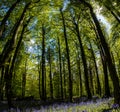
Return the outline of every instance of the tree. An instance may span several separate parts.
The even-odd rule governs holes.
[[[60,78],[61,90],[61,97],[63,100],[63,85],[62,74],[62,70],[61,57],[61,52],[60,41],[59,37],[57,37],[58,39],[58,46],[59,58],[59,68]]]
[[[111,78],[113,82],[114,87],[114,91],[115,103],[116,103],[120,104],[119,100],[120,101],[119,93],[120,94],[119,80],[117,76],[116,70],[114,64],[113,65],[112,60],[109,48],[108,49],[108,45],[106,41],[102,31],[100,25],[96,16],[91,5],[83,0],[80,2],[82,3],[89,8],[91,16],[94,22],[95,26],[97,30],[97,32],[99,36],[100,41],[106,57],[106,59],[110,73]]]
[[[64,35],[65,42],[66,48],[66,53],[68,66],[69,76],[69,101],[72,102],[72,76],[71,71],[70,62],[69,49],[67,37],[66,29],[64,16],[61,8],[60,11],[62,18],[63,25]]]
[[[120,18],[119,20],[120,14],[119,7],[119,3],[118,3],[114,0],[113,1],[109,0],[105,0],[101,1],[96,0],[96,3],[97,1],[100,5],[101,6],[106,9],[103,10],[107,9],[118,22],[119,24],[120,22]]]
[[[100,54],[101,62],[102,63],[103,73],[104,73],[104,97],[110,97],[112,95],[110,93],[109,81],[108,81],[108,66],[106,61],[106,57],[102,48],[101,44],[99,44],[99,37],[94,25],[92,22],[90,22],[91,27],[94,29],[95,35],[96,36],[96,41],[94,41],[96,43],[97,46]],[[99,84],[99,82],[97,78],[98,84]],[[98,90],[99,91],[99,89]],[[92,46],[91,46],[92,47]],[[93,51],[92,52],[93,52]],[[96,66],[96,65],[95,65]],[[98,76],[97,77],[98,77]],[[98,85],[99,86],[99,85]],[[99,88],[99,87],[98,88]]]
[[[51,48],[49,46],[48,51],[48,56],[49,54],[48,58],[50,71],[49,72],[50,84],[50,96],[52,100],[53,98],[53,89],[52,76],[52,61]]]
[[[10,40],[8,40],[4,48],[0,57],[1,57],[0,60],[0,66],[3,66],[1,65],[5,66],[3,65],[8,61],[12,53],[15,48],[17,39],[18,32],[20,28],[25,16],[25,11],[26,13],[27,9],[31,3],[32,2],[30,2],[26,4],[22,13],[20,17],[19,21],[16,22],[13,33],[12,34],[12,38],[11,36]]]
[[[42,97],[41,97],[43,101],[46,101],[46,97],[45,88],[45,74],[46,76],[45,71],[45,35],[46,31],[45,33],[45,27],[43,23],[42,26]]]
[[[78,21],[80,20],[78,20],[76,23],[75,17],[72,17],[73,21],[72,19],[76,33],[77,38],[78,38],[80,50],[81,50],[80,53],[81,51],[81,55],[84,68],[84,72],[85,82],[85,86],[87,93],[88,99],[91,99],[92,97],[92,96],[89,86],[88,73],[87,62],[85,53],[82,42],[80,34],[79,25]]]
[[[120,84],[119,86],[120,76],[119,74],[120,70],[120,51],[119,27],[120,8],[118,0],[93,0],[70,0],[66,1],[46,0],[18,0],[11,2],[11,0],[6,1],[1,1],[0,4],[0,22],[1,20],[0,27],[0,91],[0,96],[1,100],[7,98],[9,106],[9,109],[12,105],[13,98],[17,99],[28,96],[35,96],[36,99],[40,98],[44,102],[49,100],[58,101],[68,101],[72,102],[74,98],[78,99],[83,95],[87,95],[88,98],[91,99],[93,95],[105,95],[105,97],[110,97],[114,91],[115,103],[120,104],[120,96],[119,98],[120,90]],[[107,24],[110,24],[110,30],[105,30],[108,26]],[[103,22],[107,20],[106,23]]]
[[[100,95],[101,97],[101,87],[99,77],[97,65],[94,53],[91,43],[90,44],[90,49],[92,57],[94,62],[95,70],[97,78],[97,89],[96,93]]]
[[[10,15],[15,8],[16,6],[20,1],[21,0],[17,0],[16,2],[12,4],[12,5],[9,9],[4,17],[1,22],[0,27],[0,38],[1,38],[5,29],[5,25]]]

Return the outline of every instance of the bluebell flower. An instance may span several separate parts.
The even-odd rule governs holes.
[[[112,108],[115,109],[119,108],[119,104],[114,104],[113,103]]]

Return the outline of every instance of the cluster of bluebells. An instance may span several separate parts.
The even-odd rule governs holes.
[[[27,109],[27,107],[23,109],[25,112],[94,112],[92,111],[97,112],[109,112],[113,110],[118,110],[116,111],[120,112],[119,109],[120,109],[118,104],[116,104],[110,105],[113,103],[113,99],[111,98],[109,99],[99,99],[95,102],[91,101],[76,103],[69,103],[55,104],[47,106],[48,105],[44,106],[32,107],[30,108],[29,106]],[[21,109],[19,108],[15,109],[17,110],[13,109],[12,112],[21,112]],[[2,112],[6,112],[8,111],[4,111]]]

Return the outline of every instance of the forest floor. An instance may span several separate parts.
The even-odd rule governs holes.
[[[16,108],[12,108],[10,109],[12,110],[8,111],[7,101],[6,103],[5,101],[0,103],[0,112],[120,112],[120,108],[117,104],[113,104],[113,98],[108,98],[110,99],[99,99],[95,101],[91,100],[91,101],[76,103],[58,103],[50,104],[50,105],[48,104],[44,105],[39,101],[15,101],[13,102],[15,107]]]

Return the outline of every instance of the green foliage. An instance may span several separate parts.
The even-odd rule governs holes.
[[[89,12],[88,8],[85,8],[83,4],[78,4],[77,0],[74,0],[74,2],[66,4],[66,8],[64,0],[41,0],[37,3],[33,0],[32,2],[26,12],[23,20],[21,24],[19,29],[14,47],[16,48],[23,26],[31,16],[32,18],[29,23],[26,27],[23,33],[23,38],[19,50],[17,54],[17,58],[15,59],[14,68],[12,79],[12,91],[14,96],[22,96],[22,74],[25,73],[26,75],[26,82],[25,95],[28,96],[32,95],[39,99],[39,80],[40,82],[40,93],[42,87],[41,83],[42,77],[41,73],[42,41],[42,27],[44,24],[45,32],[45,59],[46,65],[45,63],[46,71],[46,89],[47,97],[50,97],[50,88],[49,83],[50,85],[49,74],[50,69],[49,66],[49,47],[51,51],[52,80],[53,82],[53,93],[54,98],[59,98],[61,93],[60,92],[60,75],[59,70],[58,38],[59,36],[60,42],[62,64],[65,63],[65,68],[62,67],[62,78],[63,80],[65,75],[66,86],[62,87],[66,90],[67,98],[69,95],[69,91],[68,87],[69,81],[67,66],[68,67],[66,59],[67,58],[67,54],[65,50],[64,32],[63,30],[62,19],[59,11],[61,7],[65,7],[63,14],[64,13],[67,36],[70,53],[70,57],[71,61],[70,63],[72,75],[73,83],[73,96],[80,96],[80,87],[79,83],[80,83],[78,68],[77,64],[79,56],[79,61],[81,69],[81,75],[82,79],[81,81],[83,84],[83,89],[82,93],[86,95],[85,86],[84,71],[79,44],[78,39],[77,41],[77,36],[73,19],[75,20],[76,24],[78,24],[83,45],[83,49],[84,49],[87,60],[87,67],[90,63],[92,70],[94,91],[96,88],[96,74],[94,73],[95,69],[94,62],[91,55],[90,48],[90,43],[92,45],[97,64],[101,87],[102,85],[102,92],[104,95],[104,83],[103,85],[104,80],[103,75],[104,75],[100,57],[100,53],[98,48],[99,40],[96,39],[96,36],[94,24]],[[120,8],[118,0],[99,0],[91,1],[86,0],[91,3],[95,11],[100,9],[100,15],[106,20],[110,23],[111,29],[111,33],[108,35],[105,29],[108,25],[101,21],[99,21],[105,36],[109,45],[110,49],[114,55],[116,67],[119,74],[120,72],[120,41],[119,36],[120,38],[120,26],[119,24],[106,7],[106,6],[110,8],[110,10],[114,11],[117,16],[119,17]],[[12,38],[13,32],[25,6],[30,0],[26,0],[22,0],[16,7],[11,14],[7,21],[9,23],[5,27],[4,37],[0,39],[0,56],[2,53],[8,40]],[[14,2],[10,0],[0,2],[0,21],[2,21],[7,11],[11,6]],[[76,106],[77,110],[85,110],[87,106],[81,106],[83,107]],[[111,89],[111,94],[113,91],[113,85],[109,76],[109,81]],[[100,104],[98,109],[95,107],[96,111],[102,110],[102,104]],[[88,112],[91,108],[90,106],[95,106],[92,103],[87,109]],[[15,50],[13,49],[11,59],[13,59],[14,54]],[[11,63],[6,62],[5,65],[11,65]],[[104,108],[109,108],[105,103]],[[71,106],[68,111],[72,110]],[[25,65],[26,60],[27,60],[27,64]],[[39,76],[39,71],[40,73],[40,79]],[[24,72],[26,68],[26,73]],[[0,77],[1,79],[1,74]],[[120,74],[119,77],[120,79]],[[63,83],[64,86],[64,82]]]

